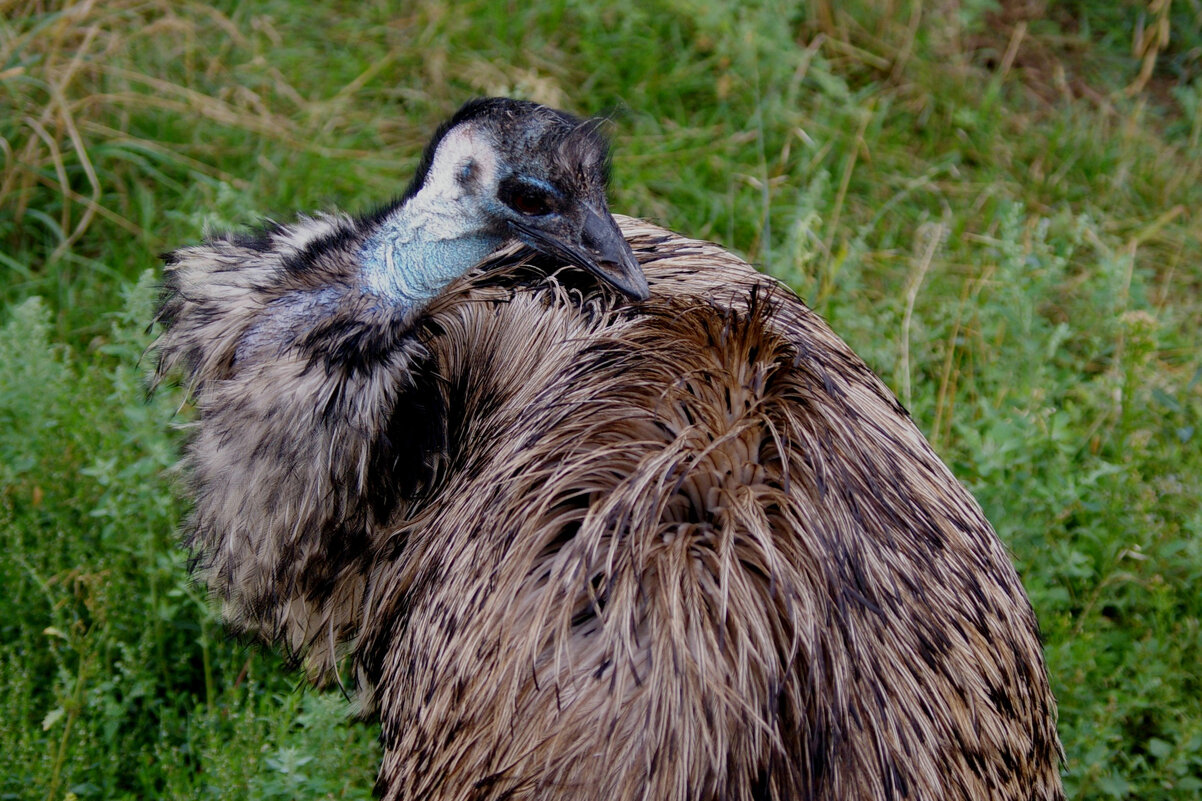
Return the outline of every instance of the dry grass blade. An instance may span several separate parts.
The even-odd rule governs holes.
[[[166,132],[161,142],[144,134],[147,124],[135,133],[134,119],[164,113],[175,119],[202,119],[229,130],[232,137],[250,135],[279,142],[289,150],[331,158],[367,158],[371,153],[315,144],[324,138],[300,127],[302,121],[329,120],[320,110],[345,101],[388,64],[383,62],[359,76],[329,101],[307,102],[274,66],[266,91],[241,84],[232,73],[239,61],[220,49],[205,49],[198,44],[218,35],[238,50],[253,49],[234,21],[206,3],[121,0],[55,4],[3,0],[0,33],[0,211],[18,237],[48,229],[54,241],[44,262],[56,263],[80,242],[95,220],[102,219],[132,234],[144,233],[124,212],[136,182],[110,163],[130,144],[163,163],[236,186],[242,181],[183,150]],[[164,34],[184,48],[184,56],[155,73],[137,55]]]
[[[1124,93],[1128,96],[1134,96],[1143,91],[1152,76],[1159,54],[1169,46],[1171,34],[1170,12],[1172,0],[1148,0],[1146,11],[1140,13],[1133,36],[1132,48],[1133,54],[1141,63],[1139,74],[1133,82],[1125,88]],[[1146,16],[1151,16],[1151,24],[1146,24]]]

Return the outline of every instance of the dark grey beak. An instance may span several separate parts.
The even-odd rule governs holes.
[[[650,291],[644,274],[632,250],[622,235],[612,215],[597,212],[587,206],[584,211],[585,217],[578,243],[568,241],[528,224],[513,221],[509,223],[522,240],[545,253],[559,257],[576,266],[587,270],[633,299],[646,301],[650,296]]]
[[[631,248],[622,235],[614,218],[608,213],[597,213],[590,208],[585,211],[585,221],[582,229],[581,240],[586,252],[591,258],[589,264],[582,265],[603,280],[608,282],[632,298],[643,301],[650,297],[649,288],[644,274]]]

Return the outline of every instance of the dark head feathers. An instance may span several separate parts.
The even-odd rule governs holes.
[[[585,161],[600,168],[604,181],[608,183],[610,162],[608,140],[600,133],[601,119],[581,119],[565,112],[532,102],[507,98],[477,98],[467,102],[448,120],[441,124],[432,137],[419,162],[413,180],[393,206],[399,206],[418,192],[426,181],[438,147],[448,132],[462,123],[475,121],[497,133],[498,145],[514,151],[531,151],[538,140],[543,148],[550,145],[560,149],[570,149],[578,161]],[[531,125],[515,126],[520,117],[527,117]]]

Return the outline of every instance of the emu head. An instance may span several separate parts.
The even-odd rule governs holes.
[[[366,284],[380,293],[415,303],[427,301],[452,279],[459,275],[513,237],[541,252],[587,270],[635,299],[649,297],[647,281],[607,207],[607,146],[594,121],[585,121],[535,103],[497,98],[471,101],[438,130],[426,151],[413,182],[402,198],[374,215],[376,225],[362,245],[361,256]]]

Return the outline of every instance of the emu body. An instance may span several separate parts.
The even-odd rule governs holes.
[[[622,222],[651,285],[651,300],[630,307],[603,293],[514,285],[492,271],[457,285],[432,305],[419,335],[438,377],[447,448],[427,488],[386,536],[369,574],[364,629],[355,651],[361,679],[384,724],[384,798],[759,799],[1052,799],[1061,797],[1055,719],[1034,617],[1008,556],[971,497],[946,470],[889,391],[825,324],[789,292],[714,245],[686,240],[644,223]]]
[[[346,657],[363,710],[382,720],[381,797],[392,800],[565,799],[915,801],[1061,799],[1055,713],[1032,609],[1003,547],[971,497],[945,468],[884,384],[795,295],[723,250],[629,218],[617,220],[631,256],[612,284],[644,299],[643,272],[651,295],[637,304],[556,263],[580,264],[588,248],[568,252],[515,216],[521,239],[547,255],[511,247],[412,303],[410,274],[393,281],[386,256],[410,228],[333,216],[276,228],[257,239],[222,238],[173,255],[161,317],[160,370],[185,373],[199,415],[184,460],[195,505],[185,533],[200,575],[222,602],[230,624],[282,645],[323,679]]]

